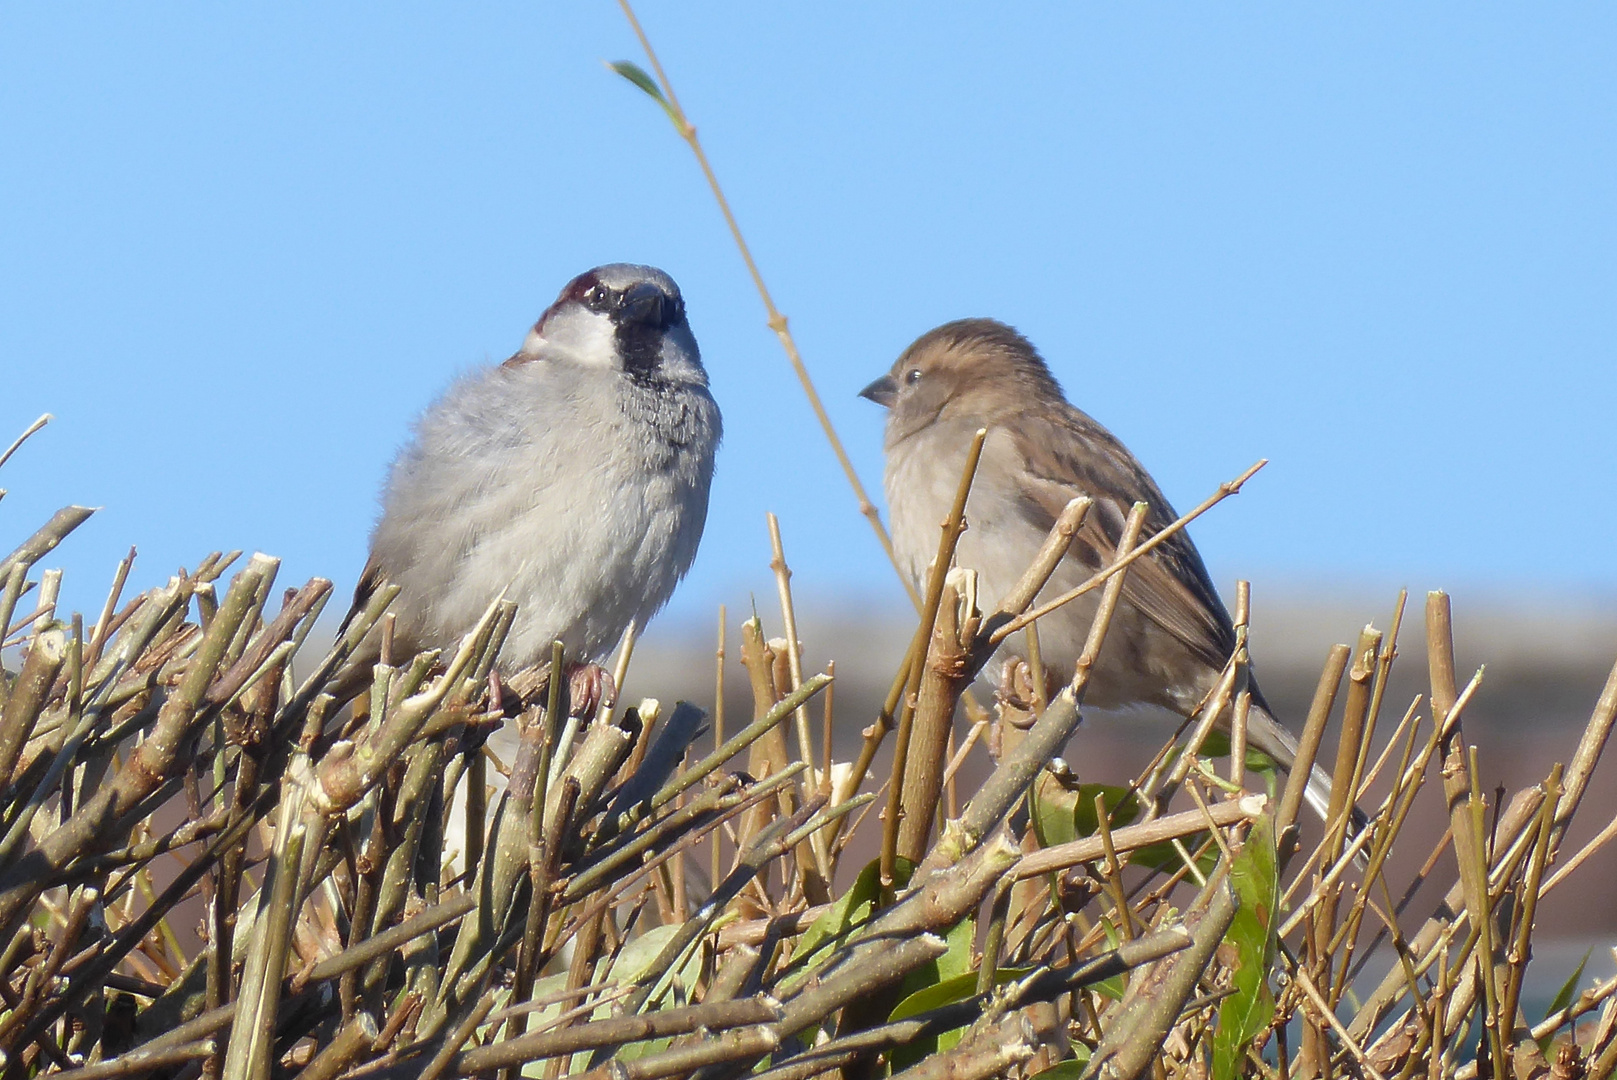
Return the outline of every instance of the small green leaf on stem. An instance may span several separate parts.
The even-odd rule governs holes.
[[[1546,1018],[1559,1012],[1571,1004],[1582,978],[1585,967],[1592,953],[1592,949],[1585,953],[1573,972],[1556,993],[1545,1013]],[[1538,1041],[1540,1052],[1548,1053],[1555,1036],[1551,1034]]]
[[[631,61],[624,60],[608,63],[608,67],[652,98],[660,105],[677,127],[680,126],[680,119],[656,82],[645,70]]]

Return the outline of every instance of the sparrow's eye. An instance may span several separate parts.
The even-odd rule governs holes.
[[[904,380],[907,385],[914,385],[918,383],[922,377],[922,373],[920,369],[909,369],[904,376]]]
[[[584,298],[586,305],[593,311],[605,311],[610,307],[611,299],[611,294],[607,287],[598,283],[586,292]]]

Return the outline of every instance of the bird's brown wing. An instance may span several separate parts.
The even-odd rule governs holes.
[[[1145,539],[1168,525],[1178,516],[1138,461],[1108,430],[1070,406],[1048,414],[1019,417],[1012,436],[1027,465],[1029,481],[1021,506],[1031,525],[1047,532],[1068,500],[1085,494],[1095,502],[1068,554],[1093,571],[1109,562],[1120,540],[1129,510],[1135,502],[1145,502],[1150,508],[1141,538]],[[1182,530],[1129,567],[1122,593],[1129,603],[1184,644],[1198,659],[1212,667],[1222,667],[1235,647],[1232,622],[1191,539]]]

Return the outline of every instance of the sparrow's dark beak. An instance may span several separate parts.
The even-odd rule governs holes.
[[[889,373],[870,383],[860,392],[860,396],[886,408],[891,408],[897,398],[898,384]]]
[[[665,298],[661,288],[649,282],[641,282],[630,287],[624,294],[618,318],[621,323],[631,323],[659,327],[663,325]]]

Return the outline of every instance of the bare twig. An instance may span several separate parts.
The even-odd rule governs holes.
[[[874,504],[870,500],[830,420],[789,330],[786,317],[778,310],[741,232],[739,226],[698,138],[696,129],[688,119],[652,45],[627,0],[620,0],[620,6],[652,66],[666,111],[680,136],[690,147],[713,194],[766,310],[768,324],[775,333],[822,429],[855,495],[860,511],[869,522],[890,562],[918,608],[922,600],[898,561],[889,535]]]

